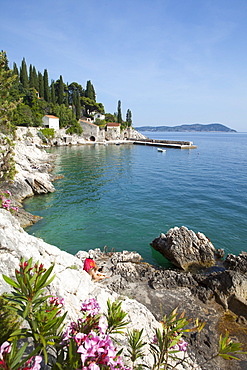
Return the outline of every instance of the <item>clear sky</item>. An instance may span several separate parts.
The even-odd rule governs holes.
[[[10,68],[15,61],[19,67],[24,56],[28,65],[32,63],[40,73],[47,69],[50,79],[57,80],[62,74],[64,83],[79,82],[84,88],[87,80],[91,80],[97,93],[97,101],[104,104],[106,112],[113,113],[117,111],[117,102],[121,99],[123,120],[128,108],[132,111],[133,125],[172,126],[188,123],[208,123],[217,122],[242,132],[247,130],[247,0],[61,0],[1,0],[0,45],[7,52]]]

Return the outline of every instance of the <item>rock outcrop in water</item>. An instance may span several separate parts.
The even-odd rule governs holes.
[[[215,253],[216,251],[213,245],[210,241],[204,234],[199,232],[197,233],[182,226],[181,228],[176,227],[170,230],[165,234],[162,233],[158,238],[154,239],[151,245],[154,249],[160,252],[165,258],[169,260],[177,267],[182,269],[186,271],[191,266],[195,265],[210,266],[214,265],[215,261]]]

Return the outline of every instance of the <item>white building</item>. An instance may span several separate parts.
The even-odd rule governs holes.
[[[94,115],[93,122],[97,121],[96,120],[96,119],[103,120],[105,119],[105,115],[98,112],[97,111]]]
[[[48,128],[51,128],[55,130],[59,130],[60,126],[59,128],[59,118],[55,116],[51,115],[46,115],[42,118],[43,126],[44,126]]]

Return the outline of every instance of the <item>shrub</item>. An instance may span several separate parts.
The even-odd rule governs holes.
[[[64,299],[45,294],[45,289],[53,280],[55,276],[51,276],[53,265],[46,270],[42,263],[37,262],[33,265],[32,258],[26,261],[22,258],[18,269],[15,270],[15,281],[3,274],[4,280],[13,288],[14,292],[5,296],[2,306],[4,317],[7,323],[6,334],[2,339],[3,343],[0,347],[0,369],[11,370],[23,370],[28,369],[39,370],[41,361],[49,365],[51,370],[69,369],[73,370],[112,370],[116,369],[127,370],[120,356],[123,349],[118,351],[110,335],[121,334],[129,322],[125,320],[127,315],[121,308],[121,302],[117,301],[112,303],[108,299],[107,306],[107,311],[105,315],[100,314],[100,306],[94,298],[86,300],[81,307],[81,315],[76,322],[72,322],[64,332],[64,320],[67,313],[62,313]],[[154,359],[152,370],[176,369],[178,365],[186,362],[188,358],[186,354],[188,344],[184,339],[186,332],[199,331],[205,326],[197,320],[193,323],[192,328],[187,328],[192,321],[185,318],[183,313],[179,316],[176,308],[171,314],[164,317],[160,328],[156,329],[154,339],[150,345],[150,349]],[[127,334],[129,347],[128,356],[132,363],[133,369],[142,369],[146,367],[143,348],[149,344],[142,341],[143,330],[134,330]],[[215,354],[211,359],[220,356],[226,359],[238,359],[235,354],[243,353],[241,344],[233,342],[227,334],[220,337],[219,346]],[[19,346],[19,340],[31,338],[34,348],[32,353],[26,353],[27,342]],[[10,312],[14,313],[13,317],[14,323],[18,323],[17,316],[26,324],[21,328],[13,326],[10,331]],[[48,350],[52,345],[55,355],[53,359],[48,358]],[[184,352],[184,358],[178,355]]]
[[[51,139],[54,138],[55,134],[55,130],[52,128],[42,128],[44,129],[40,129],[40,131],[47,139]]]

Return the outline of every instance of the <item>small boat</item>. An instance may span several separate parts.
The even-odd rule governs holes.
[[[166,152],[166,150],[161,148],[156,149],[160,152]]]

